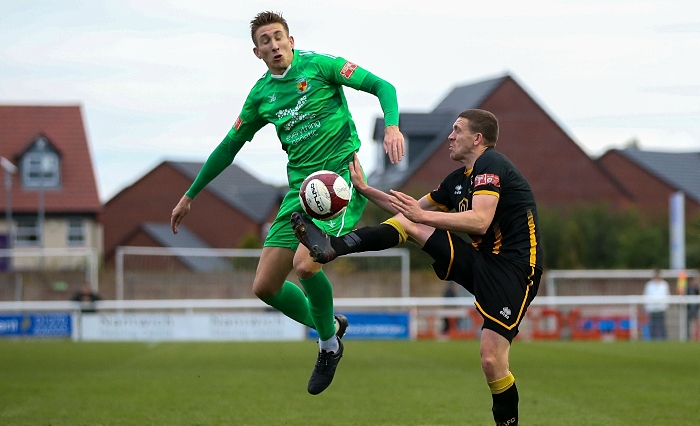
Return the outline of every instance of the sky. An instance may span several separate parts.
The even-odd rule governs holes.
[[[248,23],[260,10],[280,11],[287,20],[297,48],[340,56],[365,68],[396,86],[400,112],[429,113],[453,88],[507,74],[513,77],[591,158],[613,148],[622,148],[636,140],[641,150],[700,152],[700,4],[697,0],[477,1],[356,0],[345,2],[316,1],[108,0],[0,0],[0,104],[81,105],[101,200],[106,201],[164,161],[204,161],[229,130],[255,81],[267,70],[263,62],[255,57]],[[286,158],[271,126],[266,126],[240,152],[234,162],[267,183],[284,184]],[[376,97],[347,88],[346,95],[363,145],[359,154],[367,173],[376,165],[377,145],[372,142],[373,123],[382,113]]]

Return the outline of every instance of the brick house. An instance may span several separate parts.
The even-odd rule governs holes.
[[[458,114],[464,109],[479,108],[491,111],[499,118],[500,134],[497,149],[510,158],[528,179],[540,206],[566,208],[576,204],[604,202],[618,209],[637,204],[642,210],[647,206],[635,189],[626,183],[630,178],[620,173],[604,159],[597,161],[588,156],[580,147],[511,75],[504,76],[455,87],[430,113],[400,113],[401,127],[407,141],[407,156],[399,165],[390,165],[383,151],[377,169],[369,177],[370,183],[382,189],[397,188],[419,197],[435,188],[449,171],[456,169],[460,165],[448,159],[447,137]],[[165,161],[107,202],[104,207],[105,239],[105,260],[112,261],[116,247],[129,245],[169,247],[238,248],[246,236],[253,235],[263,238],[268,223],[273,219],[286,188],[278,188],[262,183],[234,163],[203,190],[193,205],[193,209],[180,227],[181,233],[174,237],[168,224],[172,209],[197,175],[203,163]],[[383,118],[375,122],[374,137],[380,148],[383,135]],[[656,184],[663,184],[663,179],[656,175]]]
[[[285,189],[263,183],[235,164],[230,165],[197,196],[190,212],[181,224],[177,235],[173,235],[170,226],[170,219],[172,210],[196,177],[203,164],[199,162],[164,161],[140,179],[111,198],[104,206],[105,244],[105,261],[112,263],[117,246],[224,248],[238,248],[245,238],[252,237],[262,242],[268,225],[274,218]]]
[[[11,245],[15,248],[14,269],[30,269],[39,267],[39,261],[45,267],[51,267],[51,262],[46,259],[22,255],[38,248],[68,250],[77,248],[93,250],[99,257],[103,248],[102,205],[99,199],[94,170],[86,135],[80,105],[55,106],[3,105],[0,108],[0,156],[4,157],[2,173],[11,180],[3,180],[4,186],[0,200],[0,242],[4,249]],[[62,264],[55,266],[63,267],[67,263],[85,260],[53,260]],[[8,173],[14,164],[17,173]],[[8,226],[8,218],[12,217],[13,227]]]
[[[664,214],[669,211],[669,198],[673,193],[681,192],[685,195],[686,217],[690,217],[700,211],[700,152],[664,152],[644,151],[634,148],[620,150],[615,149],[607,151],[596,161],[625,186],[626,192],[630,194],[635,203],[645,212]]]
[[[539,205],[565,208],[573,203],[587,203],[603,201],[620,208],[629,205],[634,201],[630,195],[607,170],[590,158],[538,103],[523,88],[511,75],[504,76],[456,87],[430,113],[401,113],[400,124],[407,141],[407,158],[398,165],[391,165],[385,157],[375,172],[368,178],[370,183],[381,189],[395,188],[419,197],[434,189],[449,172],[458,168],[460,164],[449,159],[447,138],[452,129],[452,125],[461,111],[474,108],[485,109],[495,114],[499,121],[499,138],[496,148],[510,159],[528,179]],[[383,135],[383,119],[377,119],[373,138],[381,142]]]

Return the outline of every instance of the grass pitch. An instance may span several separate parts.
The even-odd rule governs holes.
[[[5,425],[358,425],[382,426],[433,425],[492,425],[491,398],[480,369],[477,342],[393,341],[348,341],[332,387],[316,397],[306,393],[306,384],[315,360],[316,342],[134,343],[95,343],[48,340],[0,340],[0,424]],[[515,342],[511,351],[511,366],[520,390],[520,425],[696,425],[700,414],[700,345],[696,342]]]

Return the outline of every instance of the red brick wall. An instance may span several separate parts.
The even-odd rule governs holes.
[[[578,202],[583,203],[606,201],[614,205],[621,205],[627,202],[626,198],[598,168],[595,163],[526,92],[511,79],[507,79],[483,104],[482,108],[493,112],[499,119],[500,134],[497,149],[509,158],[529,181],[539,205],[567,205]]]
[[[166,163],[162,163],[145,176],[112,198],[104,207],[104,222],[105,260],[110,261],[113,257],[116,246],[124,244],[125,239],[133,235],[142,223],[147,222],[170,223],[171,212],[191,184],[190,180]],[[204,189],[193,202],[191,211],[184,219],[181,225],[184,225],[213,248],[226,248],[237,247],[242,237],[252,230],[259,234],[260,226],[241,213],[219,199]]]
[[[537,104],[517,83],[508,77],[479,107],[493,112],[499,120],[499,139],[496,148],[510,159],[520,170],[529,182],[539,205],[552,206],[569,206],[575,203],[586,203],[606,201],[616,206],[627,206],[631,200],[603,173],[599,167]],[[402,189],[416,195],[433,189],[449,172],[458,168],[460,164],[449,159],[448,140],[443,144],[406,183]]]
[[[135,271],[139,271],[143,269],[150,271],[158,270],[163,271],[175,271],[178,273],[185,271],[189,271],[189,267],[184,264],[177,256],[152,256],[130,255],[125,257],[124,264],[124,269],[131,272]],[[119,244],[125,246],[148,247],[160,247],[160,244],[148,234],[140,229],[138,229]]]
[[[625,157],[617,151],[611,150],[599,158],[598,162],[607,169],[610,174],[623,183],[626,189],[632,196],[637,206],[642,212],[652,214],[667,214],[669,209],[669,198],[675,189]],[[700,211],[700,205],[692,200],[686,197],[686,218]]]
[[[449,142],[445,141],[440,147],[431,154],[429,158],[405,183],[401,188],[401,190],[417,198],[419,198],[436,188],[449,173],[461,167],[461,163],[451,160],[449,156]]]

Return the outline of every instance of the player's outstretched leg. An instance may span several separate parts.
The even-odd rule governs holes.
[[[323,350],[319,352],[314,369],[308,383],[307,389],[310,394],[316,395],[322,392],[331,384],[338,364],[343,354],[343,349],[344,351],[342,340],[338,339],[339,349],[334,352]]]
[[[341,314],[334,314],[335,324],[335,328],[336,330],[335,335],[339,338],[337,339],[342,339],[345,334],[349,324],[347,319],[348,318]]]
[[[330,262],[336,257],[336,253],[331,244],[330,237],[313,223],[313,221],[297,212],[293,212],[291,218],[292,225],[296,237],[309,251],[315,262],[323,264]]]

